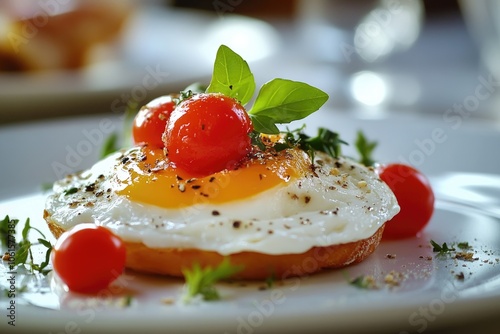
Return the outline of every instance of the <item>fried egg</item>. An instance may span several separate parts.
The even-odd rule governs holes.
[[[88,170],[70,175],[54,184],[53,193],[47,198],[46,209],[52,220],[57,221],[65,231],[78,224],[92,222],[107,227],[125,241],[142,243],[151,248],[174,248],[207,250],[226,255],[249,251],[273,255],[284,254],[300,254],[316,246],[327,246],[352,242],[370,237],[386,222],[400,211],[393,193],[372,169],[345,157],[333,158],[317,151],[313,163],[307,153],[298,149],[289,149],[276,153],[257,154],[234,170],[226,170],[201,178],[194,178],[170,165],[160,149],[144,147],[136,147],[113,154],[100,161]]]

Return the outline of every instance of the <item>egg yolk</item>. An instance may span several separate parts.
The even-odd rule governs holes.
[[[128,156],[123,156],[117,168],[116,179],[118,183],[118,194],[128,197],[131,201],[145,203],[165,208],[181,208],[201,204],[218,204],[247,198],[277,186],[282,185],[304,174],[310,166],[310,161],[306,153],[297,149],[289,149],[273,155],[267,154],[250,159],[236,170],[226,170],[201,178],[193,178],[187,173],[170,165],[165,159],[163,150],[145,147],[132,151]]]

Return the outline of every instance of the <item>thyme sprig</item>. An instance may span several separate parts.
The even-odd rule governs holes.
[[[47,268],[50,262],[50,255],[52,250],[52,246],[41,231],[35,227],[31,226],[30,219],[27,218],[21,233],[21,241],[15,243],[15,238],[12,237],[12,229],[18,224],[19,220],[15,219],[11,219],[7,215],[0,223],[0,232],[2,236],[2,241],[6,237],[8,238],[9,250],[13,246],[15,250],[15,256],[12,262],[9,261],[9,265],[11,270],[20,265],[27,265],[32,272],[38,272],[45,275],[52,270]],[[32,248],[37,245],[42,245],[45,249],[45,259],[40,263],[35,263]],[[29,239],[29,236],[32,231],[36,232],[41,237],[37,238],[38,242],[34,243]],[[8,229],[7,232],[8,232],[7,236],[4,236],[6,225]]]
[[[313,137],[308,135],[304,132],[305,126],[294,130],[288,130],[280,132],[280,140],[270,146],[278,152],[287,149],[296,147],[308,153],[312,161],[314,161],[316,151],[324,152],[334,158],[341,156],[341,145],[348,145],[348,143],[340,138],[339,134],[328,129],[320,127],[318,130],[317,135]],[[259,132],[254,131],[250,135],[253,144],[257,146],[260,150],[265,150],[270,145],[263,138]]]

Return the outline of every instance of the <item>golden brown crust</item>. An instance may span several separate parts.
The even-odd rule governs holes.
[[[254,280],[266,279],[272,275],[277,279],[285,279],[289,277],[308,275],[326,269],[340,268],[352,264],[361,262],[374,251],[380,242],[384,227],[382,226],[375,234],[368,238],[359,241],[324,247],[314,247],[305,253],[295,254],[272,255],[254,252],[241,252],[227,256],[233,265],[243,265],[244,269],[235,276],[235,278]],[[225,257],[217,252],[194,249],[176,249],[172,248],[160,249],[149,248],[142,243],[126,242],[127,254],[127,267],[136,271],[150,273],[181,277],[183,268],[190,268],[195,263],[205,266],[217,266]],[[49,214],[45,211],[44,216],[52,233],[57,238],[65,231],[58,224],[51,219]]]

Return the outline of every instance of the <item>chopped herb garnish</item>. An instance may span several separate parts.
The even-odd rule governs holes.
[[[365,136],[362,131],[357,131],[357,137],[355,142],[355,146],[357,150],[361,157],[359,162],[367,166],[372,166],[375,164],[375,160],[372,158],[372,154],[378,143],[375,141],[369,141]]]
[[[433,240],[430,240],[430,242],[433,247],[433,252],[436,252],[440,254],[445,254],[451,252],[456,250],[452,247],[450,248],[447,244],[446,242],[441,245],[440,245]]]
[[[275,284],[275,279],[276,281],[274,274],[272,275],[267,277],[265,281],[266,285],[267,288],[269,289],[273,288]]]
[[[66,190],[63,192],[65,196],[73,194],[77,192],[78,190],[79,189],[75,187],[71,187],[73,188],[70,188]]]
[[[130,307],[132,304],[133,300],[133,296],[131,295],[127,295],[123,297],[121,301],[121,305],[124,307]]]
[[[228,258],[225,258],[217,267],[213,268],[209,266],[203,268],[197,263],[190,269],[184,269],[183,274],[185,278],[185,292],[183,298],[184,302],[188,302],[197,296],[201,296],[205,301],[218,300],[220,297],[214,285],[216,283],[221,280],[228,279],[243,269],[243,266],[232,266]]]
[[[457,244],[457,247],[462,250],[468,250],[472,248],[469,244],[468,242],[461,242]]]
[[[349,284],[361,289],[377,289],[377,286],[375,281],[373,277],[371,276],[362,275],[350,280]]]

